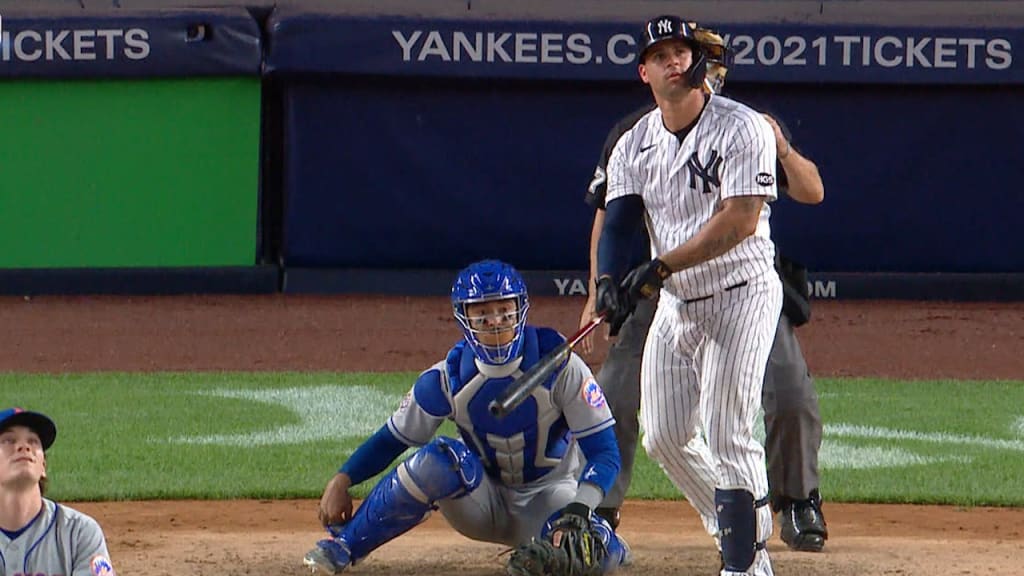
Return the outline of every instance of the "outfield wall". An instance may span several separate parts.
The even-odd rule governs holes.
[[[244,8],[114,11],[64,9],[45,11],[3,10],[4,41],[0,53],[0,156],[3,160],[0,199],[0,260],[6,292],[39,286],[45,292],[96,292],[97,279],[108,278],[104,293],[142,288],[151,293],[179,284],[171,278],[204,278],[195,289],[224,290],[223,278],[234,274],[240,282],[225,287],[249,292],[254,278],[266,278],[264,291],[276,290],[277,274],[253,274],[259,249],[261,65],[261,32],[258,24]],[[165,277],[155,282],[146,280],[155,274]]]
[[[4,292],[234,291],[226,279],[238,274],[238,290],[306,292],[393,291],[435,294],[434,280],[478,258],[499,257],[540,275],[543,292],[565,293],[557,282],[585,274],[591,213],[581,201],[605,134],[617,118],[651,99],[636,77],[634,4],[608,3],[575,18],[559,3],[349,2],[238,3],[246,8],[159,9],[163,2],[122,0],[120,9],[58,8],[17,13],[0,6],[6,33],[0,57],[0,124],[19,137],[0,139],[0,155],[8,160],[0,193],[0,288]],[[1024,295],[1024,254],[1012,241],[1024,198],[1019,189],[1024,173],[1016,158],[1024,122],[1015,105],[1024,95],[1024,25],[1004,7],[950,2],[917,20],[903,16],[883,25],[861,16],[837,17],[850,3],[824,2],[820,11],[785,21],[810,3],[789,1],[772,16],[749,10],[745,22],[722,14],[723,3],[696,2],[696,12],[718,15],[736,56],[726,92],[783,118],[799,147],[819,164],[826,184],[826,202],[813,208],[782,200],[773,206],[773,233],[783,252],[809,266],[820,297],[1014,299]],[[876,19],[887,2],[866,2]],[[220,280],[204,284],[205,270]]]
[[[332,9],[314,10],[281,8],[271,18],[267,72],[282,82],[287,153],[284,164],[286,290],[363,290],[373,288],[367,270],[449,269],[481,257],[500,257],[530,270],[586,270],[591,212],[581,202],[606,132],[615,120],[651,98],[637,79],[632,22],[368,17]],[[781,200],[773,206],[773,234],[784,252],[810,266],[825,287],[841,278],[850,290],[820,290],[821,294],[902,297],[923,296],[946,297],[960,295],[966,274],[979,274],[965,298],[993,289],[991,275],[1024,272],[1024,250],[1007,249],[1024,202],[1018,183],[1024,178],[1015,143],[1024,130],[1024,117],[1015,110],[1024,93],[1024,67],[1013,50],[1024,45],[1024,31],[1011,28],[862,27],[797,24],[738,24],[727,30],[736,56],[726,91],[784,119],[799,146],[818,162],[826,184],[826,203],[812,208]],[[411,276],[394,284],[410,291],[422,278]],[[1007,297],[1001,287],[991,297]]]

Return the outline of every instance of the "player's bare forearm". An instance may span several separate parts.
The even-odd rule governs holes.
[[[589,254],[590,266],[588,284],[588,296],[581,314],[579,324],[581,328],[591,321],[595,315],[596,295],[597,290],[596,283],[598,271],[598,247],[605,219],[605,209],[596,209],[591,233]],[[587,335],[580,343],[579,353],[587,356],[593,349],[592,335]]]
[[[605,219],[605,209],[596,209],[590,239],[589,255],[590,261],[589,288],[588,294],[590,299],[593,299],[596,289],[596,283],[598,264],[598,247]]]
[[[724,254],[736,246],[743,240],[755,232],[764,200],[764,196],[744,196],[729,198],[723,201],[719,209],[698,233],[681,245],[668,252],[659,258],[673,271],[680,271],[702,263]]]
[[[784,158],[779,159],[787,178],[788,184],[787,193],[792,199],[805,204],[818,204],[824,200],[824,185],[816,164],[799,153],[799,152],[792,148],[790,153]]]

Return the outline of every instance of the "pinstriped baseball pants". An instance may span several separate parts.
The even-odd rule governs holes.
[[[714,494],[715,488],[748,490],[759,500],[768,494],[764,449],[752,434],[760,406],[764,374],[781,311],[782,289],[778,275],[772,271],[742,286],[690,304],[663,292],[646,342],[641,375],[641,419],[644,431],[643,445],[700,514],[708,533],[718,533]],[[767,507],[758,508],[758,540],[766,540],[772,531],[772,515]]]

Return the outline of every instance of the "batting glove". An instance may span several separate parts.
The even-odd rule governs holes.
[[[603,276],[598,280],[595,307],[595,313],[603,317],[608,324],[610,336],[617,336],[623,324],[635,307],[636,301],[630,298],[625,290],[619,286],[608,276]]]
[[[652,298],[660,291],[666,279],[673,273],[666,264],[657,257],[631,270],[624,279],[621,285],[631,299],[636,300],[643,298]]]

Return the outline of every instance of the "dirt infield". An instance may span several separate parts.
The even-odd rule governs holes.
[[[30,372],[240,370],[419,370],[436,361],[459,335],[443,298],[275,297],[86,297],[0,298],[0,370]],[[904,378],[1024,378],[1024,304],[963,304],[883,302],[818,302],[811,323],[798,331],[813,373],[823,376],[886,376]],[[104,527],[118,574],[153,576],[185,574],[219,576],[302,574],[300,555],[320,536],[315,519],[315,501],[286,501],[75,503],[75,507],[94,515]],[[1024,548],[1024,510],[825,503],[832,538],[822,554],[792,553],[774,536],[769,544],[778,574],[823,575],[965,575],[1020,574]],[[621,531],[634,548],[638,562],[627,573],[665,575],[714,574],[717,558],[693,511],[685,502],[633,502],[627,504]],[[502,547],[468,541],[434,517],[352,569],[352,574],[500,575]],[[538,299],[533,302],[531,321],[573,333],[582,301],[576,298]],[[596,365],[602,360],[607,346],[599,340],[598,350],[587,360]]]

